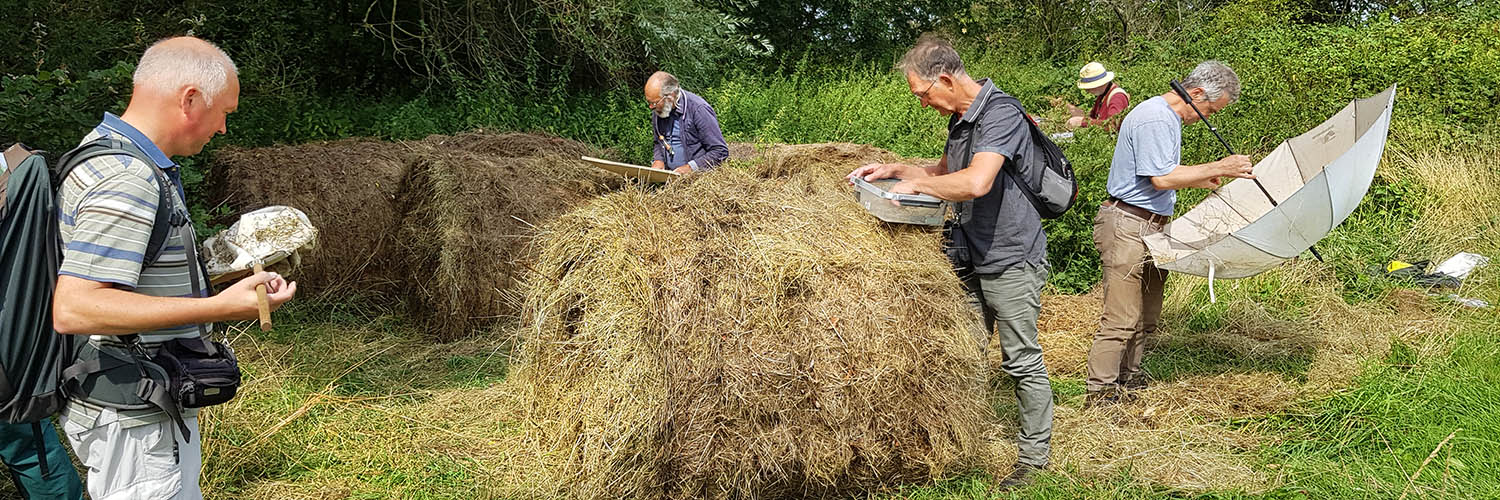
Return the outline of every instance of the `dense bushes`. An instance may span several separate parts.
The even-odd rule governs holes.
[[[75,14],[46,21],[46,36],[34,29],[7,42],[0,100],[0,143],[16,139],[54,149],[70,146],[104,111],[122,108],[131,66],[110,61],[131,59],[155,36],[191,28],[226,45],[245,71],[245,97],[220,144],[260,145],[355,136],[408,139],[475,128],[546,131],[612,149],[614,157],[641,162],[649,153],[649,127],[636,76],[657,58],[722,62],[708,46],[642,57],[624,44],[604,51],[588,43],[662,43],[663,38],[631,38],[628,30],[669,28],[673,22],[729,22],[658,18],[613,32],[611,40],[576,41],[570,50],[594,51],[617,62],[595,64],[595,87],[566,87],[575,78],[522,71],[498,80],[467,62],[432,79],[408,71],[418,53],[371,48],[367,22],[437,14],[403,2],[382,13],[347,13],[339,1],[265,17],[275,0],[252,0],[215,6],[202,16],[187,16],[187,7],[110,7],[101,12],[159,21],[99,27],[111,49],[63,57],[61,33],[82,33]],[[1072,86],[1077,67],[1093,59],[1107,63],[1138,102],[1166,91],[1166,80],[1182,77],[1200,59],[1221,59],[1237,69],[1245,85],[1241,100],[1213,119],[1239,151],[1258,155],[1326,118],[1350,100],[1399,84],[1392,149],[1419,150],[1490,141],[1500,130],[1493,119],[1500,106],[1500,10],[1456,2],[1415,10],[1402,2],[1363,3],[1360,17],[1307,0],[1243,0],[1179,18],[1172,12],[1131,11],[1127,16],[1153,18],[1159,29],[1131,29],[1128,39],[1111,38],[1110,9],[1065,2],[1049,9],[1079,9],[1079,25],[1045,35],[1014,26],[1027,15],[1040,19],[1065,13],[1010,9],[995,0],[974,3],[958,14],[912,22],[952,28],[973,75],[990,77],[1037,114],[1051,95],[1082,102],[1085,96]],[[799,143],[837,141],[871,144],[909,156],[940,156],[946,120],[920,107],[890,63],[894,54],[826,60],[850,47],[803,40],[810,52],[805,58],[745,61],[711,72],[687,71],[684,84],[713,103],[730,140]],[[1073,291],[1089,288],[1097,277],[1090,223],[1113,147],[1110,134],[1089,130],[1064,147],[1083,174],[1084,200],[1074,214],[1048,223],[1055,285]],[[1389,256],[1402,222],[1415,218],[1401,210],[1416,192],[1396,179],[1380,179],[1371,200],[1349,221],[1369,246],[1348,254],[1336,246],[1325,253],[1351,266]],[[609,15],[639,23],[654,2],[619,0],[596,5],[588,19],[553,19],[547,22],[597,22]],[[1184,162],[1199,163],[1223,157],[1222,148],[1202,126],[1185,129]],[[714,41],[748,43],[760,24],[747,17],[739,35],[722,33]],[[0,14],[8,20],[22,12],[40,18],[45,1]],[[1187,207],[1202,196],[1202,191],[1181,197]],[[1334,241],[1346,241],[1353,229],[1341,228]],[[739,14],[757,17],[759,10],[744,7]],[[55,62],[65,70],[37,70]],[[678,31],[650,36],[689,36]],[[425,1],[423,9],[447,4]]]

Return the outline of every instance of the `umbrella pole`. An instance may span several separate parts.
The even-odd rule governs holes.
[[[1195,105],[1190,95],[1176,79],[1170,81],[1170,85],[1180,98],[1190,106],[1203,122],[1211,131],[1230,155],[1237,154],[1232,147],[1222,136],[1218,130]],[[1280,205],[1258,179],[1251,179],[1274,207]],[[1324,262],[1324,260],[1313,244],[1308,249],[1320,262]]]

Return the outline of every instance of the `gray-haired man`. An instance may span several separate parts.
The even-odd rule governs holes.
[[[129,349],[131,344],[154,353],[164,342],[200,337],[200,324],[257,318],[256,285],[266,284],[272,309],[293,298],[297,286],[272,273],[257,273],[212,296],[197,276],[188,246],[176,243],[161,248],[159,258],[147,263],[146,252],[163,191],[168,191],[172,210],[187,213],[174,157],[195,155],[217,134],[227,133],[226,118],[238,105],[239,83],[234,63],[217,47],[198,38],[180,37],[160,41],[147,49],[136,69],[130,102],[122,115],[107,114],[83,142],[106,138],[138,151],[141,156],[105,155],[88,159],[63,180],[59,198],[59,228],[65,246],[53,303],[53,327],[58,333],[90,336],[76,366],[84,366],[83,352]],[[87,491],[93,500],[201,500],[199,481],[202,441],[195,409],[180,408],[181,428],[170,419],[165,408],[139,409],[138,405],[103,402],[101,386],[136,387],[145,369],[124,365],[113,371],[85,371],[77,392],[70,390],[62,418],[63,430],[87,471]],[[191,223],[169,230],[170,242],[192,241]],[[138,344],[122,342],[122,335],[138,334]]]
[[[1121,125],[1107,183],[1108,199],[1103,203],[1094,222],[1094,238],[1102,260],[1104,301],[1100,325],[1088,355],[1087,406],[1118,403],[1126,391],[1145,387],[1146,380],[1141,368],[1145,340],[1155,331],[1161,309],[1166,272],[1154,266],[1142,236],[1160,231],[1174,211],[1176,189],[1191,187],[1213,189],[1219,186],[1223,177],[1252,178],[1252,165],[1247,156],[1235,155],[1201,165],[1181,165],[1181,127],[1201,120],[1193,105],[1207,117],[1223,109],[1239,98],[1240,84],[1237,75],[1226,65],[1217,61],[1201,62],[1182,83],[1192,100],[1191,104],[1172,91],[1149,99],[1130,111]]]
[[[1053,412],[1053,394],[1037,336],[1040,292],[1047,279],[1046,240],[1039,213],[1015,181],[1001,171],[1023,156],[1036,153],[1023,110],[1002,100],[1004,94],[989,79],[975,80],[967,74],[959,55],[947,41],[926,35],[903,58],[898,66],[922,105],[950,117],[944,155],[935,165],[924,167],[902,164],[868,164],[848,174],[871,180],[887,178],[904,179],[889,190],[899,193],[922,193],[959,203],[960,223],[950,229],[950,256],[975,308],[983,317],[985,329],[976,339],[982,349],[987,347],[992,333],[1004,354],[1002,369],[1015,380],[1020,413],[1019,452],[1017,468],[999,485],[1007,489],[1027,482],[1031,474],[1049,463]]]
[[[652,110],[652,122],[654,146],[653,168],[669,169],[681,174],[711,170],[728,159],[729,151],[718,122],[715,110],[702,97],[682,89],[676,77],[666,72],[656,72],[648,80],[644,88],[644,94],[648,108]]]

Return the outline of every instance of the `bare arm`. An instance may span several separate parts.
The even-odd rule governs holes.
[[[272,311],[292,298],[296,290],[295,282],[289,283],[275,273],[259,273],[236,283],[222,293],[206,298],[155,297],[115,288],[109,284],[66,275],[59,276],[53,302],[54,329],[59,333],[69,334],[119,335],[146,332],[188,324],[254,319],[258,317],[255,286],[264,282],[267,286]]]
[[[951,201],[966,201],[984,196],[992,189],[995,178],[999,175],[1006,158],[1001,154],[990,152],[975,153],[968,167],[957,172],[914,179],[900,183],[892,187],[891,192],[900,193],[916,193],[925,194]]]
[[[851,181],[856,177],[861,177],[868,181],[892,178],[903,179],[913,179],[946,174],[946,154],[934,165],[924,167],[901,163],[867,164],[856,169],[846,176]]]
[[[1252,168],[1248,156],[1240,155],[1233,155],[1217,161],[1204,164],[1187,166],[1179,165],[1166,175],[1150,177],[1154,188],[1161,190],[1173,190],[1192,187],[1211,189],[1217,188],[1221,184],[1220,177],[1229,177],[1253,179]]]

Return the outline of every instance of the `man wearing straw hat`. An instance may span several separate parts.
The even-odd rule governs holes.
[[[1116,81],[1114,72],[1108,70],[1099,62],[1090,62],[1080,70],[1077,87],[1092,94],[1095,98],[1090,110],[1086,112],[1070,103],[1066,104],[1071,116],[1067,121],[1067,126],[1072,129],[1103,125],[1113,130],[1118,130],[1120,120],[1111,120],[1129,107],[1129,95]]]
[[[226,133],[226,116],[237,108],[239,86],[235,65],[218,47],[194,37],[164,39],[147,49],[136,68],[130,102],[122,115],[107,114],[83,142],[106,138],[133,152],[129,155],[109,154],[88,159],[63,180],[59,193],[59,226],[65,248],[54,295],[53,323],[57,333],[87,335],[93,352],[128,348],[122,335],[139,334],[137,346],[149,352],[168,340],[200,337],[200,324],[258,318],[257,285],[266,284],[272,309],[293,298],[297,286],[272,273],[257,273],[210,297],[206,289],[194,290],[190,244],[192,223],[172,227],[158,258],[147,265],[145,254],[159,208],[186,213],[177,167],[170,157],[196,155],[215,134]],[[95,402],[95,388],[113,383],[134,387],[144,376],[125,371],[86,372],[78,394],[71,392],[62,416],[63,429],[87,472],[87,491],[94,500],[202,499],[197,479],[203,458],[195,409],[180,408],[181,426],[162,409],[121,409]],[[163,191],[168,191],[170,207],[157,207]]]
[[[702,97],[682,89],[676,77],[668,73],[659,71],[653,74],[646,83],[644,93],[648,108],[654,113],[651,118],[653,133],[654,151],[653,168],[672,170],[680,174],[712,170],[729,158],[729,151],[713,108]]]
[[[1053,412],[1053,394],[1037,335],[1040,293],[1047,279],[1046,238],[1038,211],[1013,178],[1002,171],[1023,155],[1036,154],[1025,112],[987,79],[977,81],[967,74],[956,50],[945,39],[924,35],[899,63],[912,93],[922,105],[950,117],[944,156],[934,165],[878,164],[862,166],[848,175],[868,179],[903,178],[889,190],[895,193],[919,193],[957,202],[956,224],[949,229],[949,255],[970,297],[971,304],[983,318],[985,330],[976,334],[980,349],[987,349],[992,333],[1003,353],[1002,369],[1016,382],[1020,421],[1018,462],[1013,472],[999,484],[1006,489],[1027,483],[1034,472],[1049,465]]]
[[[1123,119],[1113,156],[1106,186],[1109,197],[1100,208],[1094,222],[1094,239],[1102,261],[1104,299],[1099,329],[1090,348],[1087,361],[1086,406],[1110,405],[1132,398],[1130,391],[1144,388],[1148,380],[1140,367],[1146,342],[1156,329],[1163,301],[1163,287],[1167,273],[1154,265],[1143,239],[1146,234],[1161,231],[1174,211],[1176,190],[1184,188],[1217,188],[1223,177],[1253,178],[1251,161],[1244,155],[1234,155],[1202,165],[1181,165],[1181,127],[1200,121],[1199,110],[1205,117],[1222,110],[1238,98],[1241,84],[1235,72],[1222,62],[1208,61],[1198,64],[1181,84],[1193,101],[1188,102],[1172,90],[1141,103]]]

